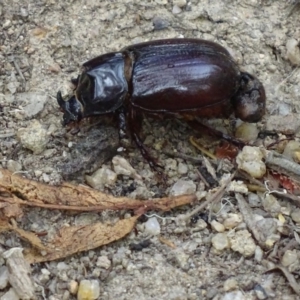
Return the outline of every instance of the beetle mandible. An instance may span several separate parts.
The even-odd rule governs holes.
[[[57,92],[57,102],[64,112],[63,124],[66,125],[71,122],[78,122],[83,118],[95,115],[102,115],[112,113],[117,114],[119,122],[119,133],[120,139],[124,139],[128,128],[132,138],[141,150],[142,154],[148,161],[151,167],[155,169],[157,165],[151,158],[145,148],[139,135],[139,131],[141,124],[141,114],[155,115],[162,114],[178,117],[186,116],[205,117],[227,117],[234,112],[235,116],[246,122],[258,122],[264,114],[266,98],[263,85],[257,78],[250,74],[239,70],[238,66],[226,49],[217,43],[199,39],[168,39],[147,42],[129,46],[118,52],[114,52],[101,55],[83,64],[83,72],[71,82],[75,85],[74,94],[66,102],[62,97],[61,92]]]

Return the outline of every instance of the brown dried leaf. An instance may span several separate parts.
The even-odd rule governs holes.
[[[175,207],[191,203],[196,200],[195,195],[187,195],[176,197],[170,197],[145,201],[137,200],[124,197],[115,197],[82,185],[77,186],[68,183],[64,183],[59,186],[52,186],[29,180],[18,175],[13,175],[8,170],[0,169],[0,197],[0,201],[4,201],[13,204],[20,204],[30,206],[41,207],[51,209],[86,211],[94,211],[132,209],[136,211],[140,214],[148,210],[169,210]],[[4,192],[10,197],[1,197]]]
[[[83,226],[79,226],[63,227],[55,238],[47,243],[47,252],[44,256],[33,249],[30,249],[25,255],[26,259],[31,263],[34,263],[54,260],[69,256],[76,253],[93,249],[120,239],[132,231],[137,219],[140,216],[135,216],[128,219],[119,220],[116,224],[107,224],[99,223]]]

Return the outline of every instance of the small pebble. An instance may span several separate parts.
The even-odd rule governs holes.
[[[87,175],[86,174],[85,178],[88,184],[92,187],[96,189],[102,189],[106,186],[109,186],[114,185],[117,179],[117,174],[106,166],[103,166],[103,167],[94,172],[91,176]]]
[[[12,173],[20,171],[22,170],[22,166],[19,162],[12,160],[8,160],[7,165],[7,169],[12,172],[14,172]]]
[[[248,194],[248,190],[247,186],[243,181],[239,181],[233,180],[233,182],[232,180],[227,188],[227,191],[230,192],[235,192],[243,194]]]
[[[297,40],[293,39],[289,39],[287,42],[286,47],[287,51],[286,55],[288,60],[294,65],[299,65],[300,63],[300,54],[299,43]]]
[[[71,280],[68,284],[68,288],[70,293],[74,295],[77,294],[78,288],[78,282],[74,280]]]
[[[284,267],[287,267],[294,263],[298,261],[298,258],[297,251],[293,250],[287,250],[282,257],[281,262]]]
[[[244,294],[240,291],[232,291],[234,292],[229,292],[224,294],[223,296],[218,299],[222,300],[247,300],[252,298],[249,298]]]
[[[109,260],[107,256],[102,256],[98,257],[96,264],[98,267],[106,269],[109,269],[111,265],[111,261]]]
[[[182,10],[179,6],[175,5],[174,4],[172,11],[173,14],[178,14],[182,12]]]
[[[226,292],[238,289],[238,284],[237,280],[233,278],[230,278],[226,280],[223,285],[224,291],[226,291]]]
[[[281,207],[279,203],[276,198],[272,195],[271,194],[267,194],[263,197],[262,202],[263,206],[265,210],[275,216],[277,216],[281,211]]]
[[[289,159],[292,160],[296,160],[294,161],[299,162],[298,159],[299,155],[298,154],[300,151],[300,142],[296,141],[289,141],[285,147],[284,152],[283,150],[283,155]]]
[[[223,224],[226,229],[232,229],[238,226],[243,220],[242,215],[239,214],[229,213],[227,218],[224,220]]]
[[[249,257],[253,255],[254,255],[256,247],[255,241],[253,240],[252,236],[249,231],[245,230],[241,230],[236,232],[231,232],[231,233],[227,235],[230,241],[231,249],[236,252],[238,252],[245,257]]]
[[[44,151],[48,143],[49,139],[48,134],[47,136],[47,131],[38,120],[32,120],[28,125],[26,128],[21,128],[17,131],[17,135],[23,147],[33,151],[34,154],[39,154]]]
[[[261,178],[266,172],[266,166],[264,162],[262,160],[264,156],[260,149],[257,147],[245,146],[242,151],[238,155],[236,159],[238,166],[239,169],[243,170],[253,177],[256,178]]]
[[[171,188],[169,192],[169,195],[172,196],[177,196],[187,194],[192,194],[196,192],[196,185],[193,181],[189,180],[185,180],[179,179]]]
[[[185,0],[173,0],[173,4],[176,5],[181,8],[185,6],[187,3],[187,1]]]
[[[1,300],[19,300],[20,298],[18,294],[17,294],[13,288],[10,288],[2,297],[1,295]]]
[[[168,27],[169,26],[169,22],[163,18],[158,16],[155,16],[152,21],[153,22],[154,30],[162,30]]]
[[[2,290],[7,287],[8,283],[8,271],[6,266],[1,266],[0,269],[0,290]]]
[[[183,175],[186,174],[187,174],[188,170],[188,166],[185,164],[181,162],[178,164],[178,173]]]
[[[214,235],[211,241],[213,246],[217,253],[221,253],[224,250],[229,248],[230,246],[228,238],[226,233],[216,233],[218,234]]]
[[[242,140],[246,142],[252,142],[256,140],[258,136],[259,132],[258,128],[256,123],[243,123],[238,127],[237,128],[235,133],[235,137]]]
[[[155,236],[160,234],[160,226],[159,222],[158,222],[156,217],[151,217],[145,222],[144,227],[144,231],[149,234]]]
[[[220,223],[215,220],[214,219],[211,223],[211,225],[212,229],[218,232],[224,232],[225,230],[225,229],[224,225]]]
[[[256,246],[254,257],[254,258],[257,262],[261,262],[263,258],[263,256],[264,254],[262,249],[260,248],[262,247]]]
[[[300,126],[300,119],[298,114],[289,114],[284,116],[278,115],[270,115],[266,120],[266,130],[271,131],[280,132],[284,134],[294,134],[298,132],[299,132]]]
[[[296,209],[291,213],[291,217],[294,222],[298,224],[300,224],[300,209]]]
[[[77,299],[80,300],[93,300],[98,299],[98,298],[100,295],[100,285],[98,280],[81,280],[79,286],[77,295]]]
[[[126,159],[120,156],[115,156],[112,160],[114,170],[116,174],[121,175],[125,175],[138,180],[141,180],[142,178],[130,164]]]

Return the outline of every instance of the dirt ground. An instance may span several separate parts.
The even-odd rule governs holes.
[[[104,164],[112,169],[111,159],[118,146],[117,129],[111,119],[92,126],[84,124],[79,134],[71,134],[61,125],[62,115],[56,101],[56,94],[59,89],[64,96],[71,91],[70,78],[77,76],[82,62],[104,53],[117,51],[128,45],[144,41],[178,37],[206,39],[217,42],[227,48],[243,70],[255,75],[263,82],[267,97],[267,114],[258,127],[263,129],[269,116],[282,116],[300,112],[299,57],[299,48],[295,47],[295,61],[287,52],[287,43],[293,39],[300,43],[300,21],[298,8],[291,10],[296,1],[269,0],[226,0],[222,1],[200,0],[135,0],[94,1],[72,0],[60,1],[0,0],[0,166],[15,171],[23,171],[25,177],[50,184],[58,184],[63,180],[84,183],[84,172],[89,174]],[[37,299],[78,299],[70,291],[70,282],[79,282],[83,279],[97,279],[100,284],[100,299],[291,299],[299,299],[281,272],[264,273],[271,267],[267,257],[274,248],[264,253],[261,260],[254,256],[247,257],[228,249],[219,254],[213,251],[211,239],[216,234],[206,220],[209,210],[205,210],[200,217],[207,226],[190,224],[180,231],[171,217],[193,210],[191,206],[162,215],[158,220],[161,227],[161,235],[176,245],[174,249],[159,241],[158,237],[152,237],[150,246],[139,252],[130,250],[128,244],[146,239],[142,221],[137,225],[137,230],[121,241],[59,261],[32,265],[32,278],[36,285]],[[101,189],[106,192],[118,196],[128,196],[145,199],[167,196],[177,179],[192,180],[195,184],[198,195],[206,189],[197,174],[198,165],[179,156],[171,157],[168,153],[175,150],[179,153],[195,157],[202,157],[189,142],[189,136],[196,133],[183,123],[175,120],[156,120],[146,119],[143,125],[143,138],[153,154],[165,168],[168,178],[166,186],[156,178],[135,146],[120,155],[127,159],[138,173],[144,177],[144,183],[142,187],[131,177],[119,175],[115,184]],[[24,229],[35,231],[48,232],[56,224],[70,224],[98,219],[103,221],[124,216],[126,212],[87,213],[80,215],[67,215],[63,212],[32,209],[17,223]],[[42,151],[26,148],[25,132],[20,128],[45,131],[40,140]],[[4,233],[0,237],[0,244],[3,251],[13,247],[24,246],[23,242],[16,236]],[[299,244],[293,248],[298,258],[292,272],[298,282],[300,267]],[[286,244],[298,229],[295,223],[286,237]],[[286,200],[281,200],[280,205],[294,211],[295,207]],[[235,200],[226,213],[239,213]],[[108,269],[99,262],[99,257],[110,262]],[[261,214],[265,216],[270,214],[260,207]],[[275,255],[275,263],[280,259]],[[2,296],[7,290],[0,291]]]

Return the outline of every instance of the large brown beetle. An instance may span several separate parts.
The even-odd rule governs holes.
[[[148,154],[139,136],[142,114],[155,115],[159,114],[172,115],[176,117],[192,116],[209,118],[214,117],[228,117],[233,111],[236,117],[248,122],[258,122],[265,113],[265,94],[264,87],[258,79],[245,72],[240,72],[236,63],[225,48],[213,42],[197,39],[168,39],[142,43],[126,47],[122,51],[105,54],[97,57],[83,64],[83,72],[71,82],[75,85],[74,94],[66,102],[59,91],[57,95],[57,102],[64,112],[63,123],[65,125],[71,122],[77,122],[86,117],[114,113],[118,115],[120,140],[124,138],[128,128],[132,137],[153,169],[156,165]]]

